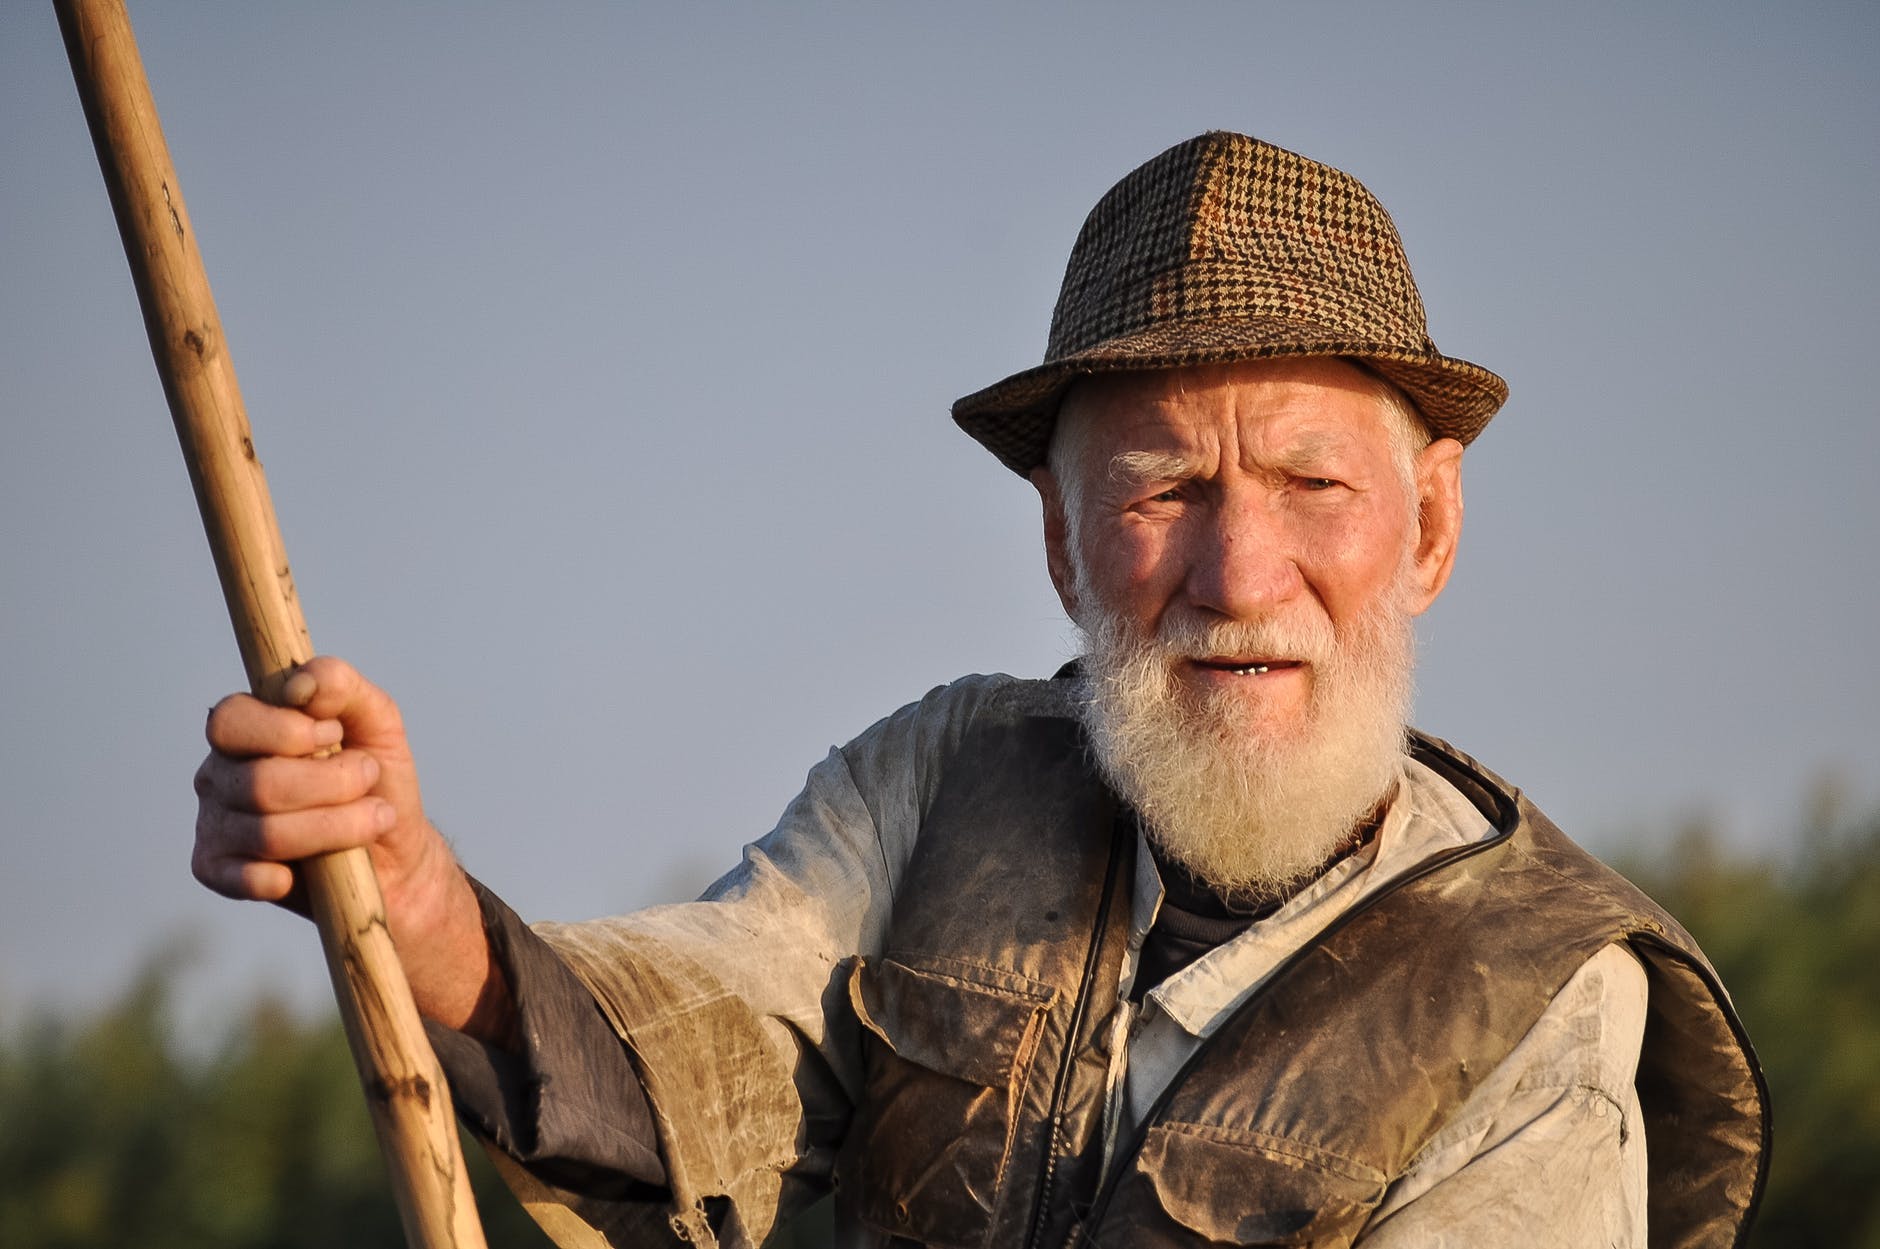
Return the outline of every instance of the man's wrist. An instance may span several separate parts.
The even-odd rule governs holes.
[[[487,968],[483,983],[467,1019],[459,1030],[511,1054],[521,1053],[520,1018],[502,961],[496,957],[485,929],[485,945]]]
[[[492,949],[482,902],[470,879],[453,857],[438,869],[416,873],[410,879],[433,881],[430,887],[401,899],[396,911],[388,907],[394,933],[420,1013],[438,1023],[508,1049],[513,1048],[514,1014],[510,991],[499,961]],[[433,832],[437,849],[446,847],[441,837]]]

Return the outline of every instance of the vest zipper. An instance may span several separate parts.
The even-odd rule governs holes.
[[[1121,819],[1113,819],[1111,839],[1102,893],[1089,942],[1079,991],[1068,1026],[1063,1057],[1056,1078],[1048,1117],[1043,1168],[1026,1245],[1034,1248],[1039,1245],[1049,1209],[1048,1202],[1058,1160],[1064,1100],[1068,1092],[1070,1076],[1078,1054],[1078,1041],[1097,972],[1121,858]]]
[[[1121,1177],[1146,1140],[1147,1133],[1164,1112],[1181,1084],[1207,1051],[1213,1037],[1225,1029],[1231,1019],[1252,1008],[1307,955],[1344,926],[1388,896],[1411,883],[1460,861],[1504,844],[1512,834],[1513,827],[1497,827],[1494,837],[1456,848],[1416,865],[1341,915],[1281,963],[1268,978],[1259,991],[1249,996],[1221,1025],[1189,1055],[1134,1128],[1126,1148],[1118,1151],[1101,1182],[1085,1222],[1074,1228],[1067,1249],[1096,1242],[1088,1240],[1088,1233],[1101,1225]]]

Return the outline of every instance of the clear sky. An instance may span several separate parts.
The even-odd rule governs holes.
[[[132,13],[270,477],[316,645],[350,657],[404,703],[433,812],[472,869],[531,917],[576,918],[689,894],[766,828],[822,752],[932,685],[969,670],[1048,674],[1073,648],[1044,576],[1032,492],[950,425],[951,400],[1038,360],[1062,262],[1083,215],[1112,181],[1165,146],[1211,127],[1243,130],[1348,169],[1381,196],[1404,233],[1440,347],[1503,373],[1513,397],[1467,458],[1468,523],[1455,582],[1424,624],[1419,722],[1513,779],[1594,849],[1664,845],[1694,813],[1709,813],[1741,844],[1780,849],[1817,777],[1835,776],[1850,803],[1880,800],[1880,487],[1873,357],[1880,334],[1880,9],[1869,3],[636,5],[146,3]],[[186,872],[203,710],[243,678],[49,5],[0,6],[0,1022],[29,1005],[97,1002],[170,939],[195,939],[194,1001],[227,1002],[265,984],[316,1002],[324,979],[310,927],[209,897]]]

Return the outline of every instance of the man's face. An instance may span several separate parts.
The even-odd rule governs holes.
[[[1072,619],[1088,628],[1098,615],[1140,637],[1194,634],[1224,622],[1328,630],[1334,638],[1351,637],[1362,619],[1395,595],[1411,615],[1427,609],[1447,579],[1461,512],[1458,443],[1441,439],[1415,456],[1409,482],[1400,471],[1379,380],[1342,360],[1310,358],[1192,368],[1085,380],[1067,400],[1060,421],[1076,422],[1066,457],[1053,462],[1076,481],[1060,483],[1050,468],[1034,475],[1045,498],[1047,550],[1052,577]],[[1308,708],[1317,674],[1307,654],[1233,650],[1184,660],[1173,675],[1197,702],[1218,695],[1244,702],[1280,734]]]
[[[1379,380],[1341,360],[1248,363],[1095,379],[1081,384],[1064,406],[1050,467],[1032,475],[1044,500],[1048,560],[1065,607],[1089,638],[1093,697],[1085,718],[1104,769],[1163,845],[1203,877],[1225,887],[1271,892],[1324,859],[1386,794],[1400,764],[1411,664],[1409,619],[1432,602],[1447,578],[1460,521],[1459,445],[1445,439],[1416,453]]]

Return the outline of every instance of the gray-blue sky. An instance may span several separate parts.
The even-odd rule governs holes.
[[[641,904],[696,884],[766,827],[822,751],[933,684],[968,670],[1049,671],[1072,647],[1042,572],[1031,491],[950,427],[949,401],[1036,360],[1064,256],[1082,215],[1113,179],[1166,145],[1211,126],[1244,130],[1351,170],[1381,195],[1404,232],[1441,347],[1504,373],[1514,398],[1468,457],[1469,520],[1456,582],[1426,622],[1419,720],[1510,776],[1597,848],[1662,837],[1686,812],[1711,810],[1746,843],[1778,843],[1812,777],[1837,769],[1857,801],[1880,795],[1880,671],[1867,655],[1880,597],[1872,344],[1879,339],[1880,13],[1871,6],[1361,4],[613,6],[136,4],[133,13],[320,648],[351,656],[405,702],[433,811],[474,869],[530,915],[571,917]],[[323,976],[308,929],[201,893],[185,870],[203,708],[242,679],[50,9],[0,6],[0,699],[5,871],[0,880],[0,1018],[27,1002],[95,1000],[168,933],[199,932],[210,997],[273,982],[312,1000]]]

